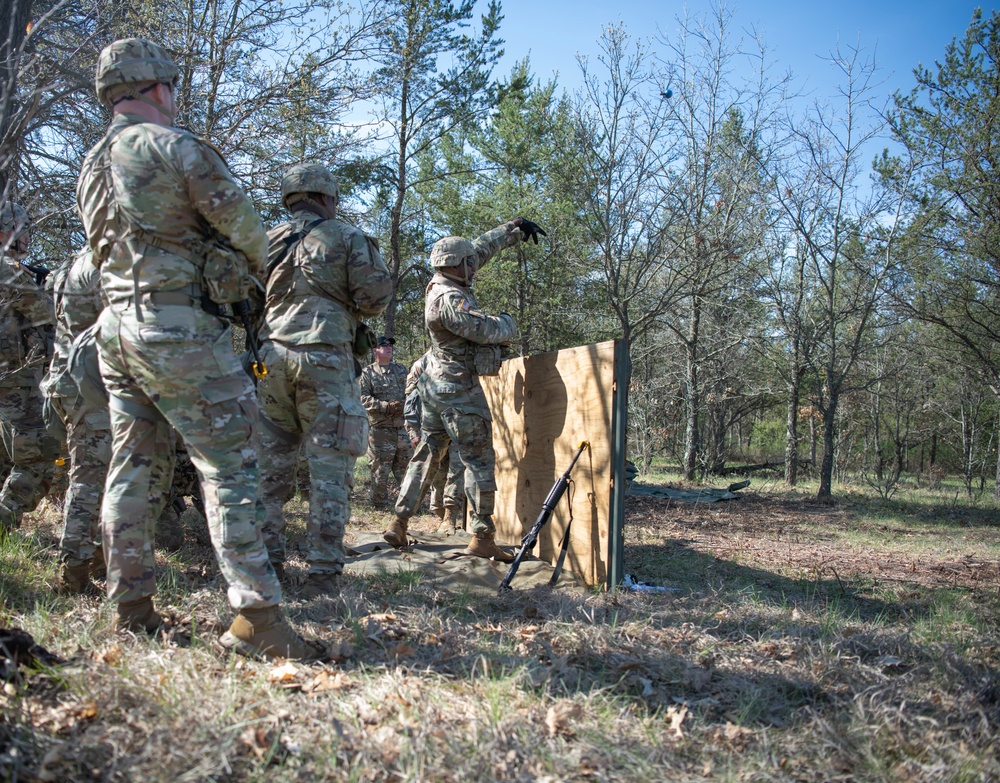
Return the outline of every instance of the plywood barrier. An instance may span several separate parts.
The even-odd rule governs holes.
[[[617,340],[509,360],[503,364],[499,375],[481,379],[492,413],[497,485],[495,519],[498,542],[509,545],[518,544],[538,516],[552,486],[569,465],[581,441],[587,440],[592,446],[582,454],[571,476],[573,483],[540,536],[533,554],[553,564],[558,557],[560,542],[570,520],[569,496],[572,502],[571,536],[565,567],[589,585],[614,584],[613,561],[620,530],[619,498],[614,494],[616,463],[624,463],[621,447],[624,441],[616,420],[616,383],[623,353]]]

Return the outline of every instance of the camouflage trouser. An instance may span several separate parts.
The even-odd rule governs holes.
[[[100,509],[112,446],[109,412],[105,409],[94,408],[80,397],[74,399],[55,397],[51,400],[54,411],[60,416],[67,430],[67,444],[69,464],[68,481],[63,510],[63,530],[60,542],[60,559],[72,566],[91,561],[97,547],[101,546]]]
[[[270,373],[258,383],[263,425],[260,429],[261,457],[261,498],[266,510],[265,539],[272,562],[284,562],[285,552],[283,505],[292,495],[296,461],[300,445],[304,442],[309,467],[310,491],[306,557],[310,572],[320,574],[341,573],[344,563],[344,533],[350,514],[350,496],[356,459],[364,452],[369,426],[354,373],[354,360],[349,350],[318,346],[295,347],[269,342],[265,345],[263,357]]]
[[[496,486],[494,473],[495,459],[492,443],[492,428],[487,411],[472,413],[439,406],[440,402],[422,393],[421,440],[409,464],[395,508],[398,517],[410,518],[419,506],[443,460],[450,443],[458,445],[461,461],[465,464],[464,484],[471,514],[470,532],[476,534],[493,531],[495,527],[492,519]]]
[[[204,505],[201,495],[199,476],[182,440],[178,436],[176,446],[176,459],[166,505],[175,507],[178,512],[183,511],[184,502],[182,498],[191,497],[198,510],[204,515]]]
[[[372,486],[371,503],[378,508],[386,504],[388,499],[388,487],[390,472],[395,479],[397,486],[401,486],[402,480],[413,451],[409,438],[403,427],[379,427],[370,428],[368,440],[368,453],[372,476]]]
[[[7,527],[19,527],[24,512],[32,511],[47,493],[53,479],[54,461],[62,447],[48,432],[43,419],[41,395],[38,385],[5,387],[0,388],[0,423],[4,447],[11,467],[0,490],[0,525]]]
[[[461,459],[459,449],[452,443],[448,448],[445,456],[441,460],[431,482],[429,505],[432,512],[436,513],[449,506],[460,507],[464,504],[464,465]]]
[[[261,534],[262,509],[256,501],[257,480],[256,405],[253,386],[233,352],[229,327],[197,307],[142,303],[142,323],[132,307],[109,306],[102,312],[99,341],[101,373],[108,391],[114,442],[102,509],[102,524],[108,571],[108,597],[124,602],[154,594],[153,526],[163,508],[175,456],[174,428],[180,435],[199,474],[209,531],[233,608],[263,608],[281,602],[281,588],[268,558]]]

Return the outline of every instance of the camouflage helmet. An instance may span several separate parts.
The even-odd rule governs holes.
[[[95,86],[98,99],[109,108],[114,100],[108,93],[116,87],[142,83],[174,83],[179,76],[178,68],[169,54],[163,47],[144,39],[130,38],[117,40],[104,48],[98,59],[95,78]]]
[[[444,237],[437,241],[433,247],[430,256],[430,261],[433,268],[445,268],[458,266],[463,261],[470,257],[475,257],[476,253],[474,247],[470,241],[461,237]]]
[[[339,202],[339,187],[335,176],[324,165],[313,163],[305,163],[292,166],[283,176],[281,185],[282,201],[283,206],[287,209],[293,204],[306,199],[308,193],[318,193],[331,196],[335,202]]]
[[[14,231],[19,233],[25,228],[30,226],[30,218],[26,209],[20,205],[10,201],[6,201],[0,209],[0,231],[7,233]]]

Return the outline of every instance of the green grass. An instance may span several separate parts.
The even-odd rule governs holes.
[[[114,634],[111,608],[99,598],[66,598],[53,595],[55,518],[43,511],[0,547],[0,581],[7,624],[23,628],[72,664],[48,673],[35,673],[2,698],[0,779],[185,781],[561,780],[919,781],[1000,779],[994,728],[1000,720],[1000,586],[996,570],[1000,533],[988,498],[954,505],[946,493],[905,487],[889,502],[851,486],[832,504],[816,504],[809,486],[790,491],[755,481],[738,502],[697,506],[637,499],[627,501],[626,572],[677,589],[664,595],[535,588],[503,601],[473,590],[446,592],[414,570],[346,578],[336,601],[289,603],[289,618],[311,634],[353,650],[340,664],[297,666],[289,680],[274,681],[275,665],[241,660],[214,645],[232,615],[210,553],[190,537],[182,552],[160,561],[159,601],[182,622],[184,634],[151,641]],[[365,506],[363,475],[358,475],[351,535],[379,531],[388,517]],[[301,552],[306,507],[299,499],[287,507],[291,552]],[[975,557],[982,578],[961,564]],[[304,569],[294,555],[290,571]]]

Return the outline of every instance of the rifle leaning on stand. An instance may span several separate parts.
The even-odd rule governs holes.
[[[579,446],[569,466],[562,476],[556,481],[543,504],[541,512],[533,525],[522,540],[521,546],[498,588],[498,594],[511,590],[510,585],[524,557],[532,550],[536,543],[541,530],[550,519],[559,501],[569,485],[571,472],[585,448],[590,446],[589,441],[582,441]],[[561,549],[557,565],[549,584],[554,585],[559,576],[569,543],[570,525],[568,524],[561,543]]]

